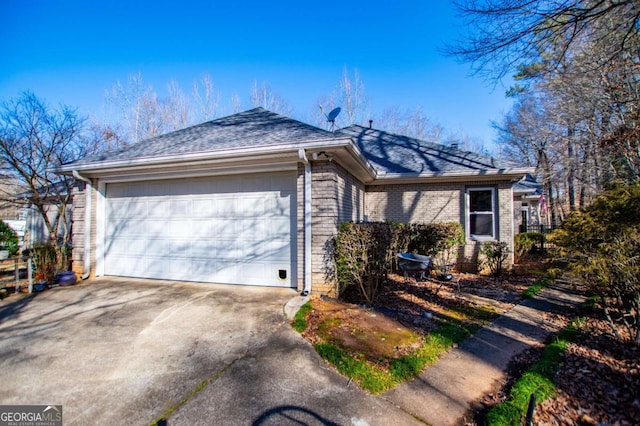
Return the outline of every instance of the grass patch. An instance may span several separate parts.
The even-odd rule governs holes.
[[[536,295],[544,288],[549,285],[549,281],[547,278],[543,278],[537,281],[524,291],[523,291],[521,296],[524,298],[532,298]]]
[[[500,312],[495,308],[491,306],[479,306],[462,305],[450,307],[447,310],[450,316],[455,319],[461,321],[465,321],[476,320],[484,323],[489,322],[500,316]]]
[[[582,323],[582,319],[575,319],[570,325],[563,329],[545,349],[539,361],[528,369],[514,384],[506,401],[492,408],[487,415],[486,423],[493,426],[503,426],[519,425],[526,414],[529,402],[530,396],[535,393],[537,402],[540,403],[554,394],[556,388],[553,379],[555,373],[569,342],[574,339]]]
[[[295,315],[292,322],[292,326],[297,332],[301,333],[306,330],[307,326],[306,316],[312,309],[311,303],[308,302],[302,305]]]
[[[335,366],[340,373],[356,382],[364,389],[374,394],[379,393],[391,388],[394,384],[392,377],[384,370],[365,361],[352,356],[342,349],[335,345],[330,343],[319,343],[314,345],[317,352],[328,362]]]
[[[313,345],[323,359],[335,366],[340,373],[354,381],[363,389],[373,394],[377,394],[389,390],[398,384],[416,377],[428,365],[433,363],[445,352],[451,348],[454,344],[463,340],[473,332],[475,328],[462,326],[459,322],[452,321],[437,328],[424,339],[424,343],[412,353],[398,358],[383,358],[379,360],[379,364],[368,362],[362,357],[350,353],[334,344],[324,342]]]

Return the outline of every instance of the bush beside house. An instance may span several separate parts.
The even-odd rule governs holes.
[[[464,234],[460,223],[406,224],[383,222],[360,223],[346,222],[341,224],[335,240],[335,255],[337,278],[340,293],[352,284],[356,286],[367,305],[372,305],[378,292],[394,266],[397,253],[410,251],[431,256],[437,259],[436,264],[446,265],[455,258],[454,253],[458,246],[464,243]]]
[[[8,252],[7,255],[10,256],[14,256],[18,253],[19,249],[19,242],[17,234],[13,230],[10,226],[5,223],[4,221],[0,220],[0,250],[4,250]]]
[[[572,213],[560,229],[552,233],[552,241],[559,249],[559,254],[568,260],[572,273],[583,282],[598,299],[614,335],[620,340],[632,342],[636,345],[640,345],[640,184],[612,189],[601,196],[590,206],[583,210]]]

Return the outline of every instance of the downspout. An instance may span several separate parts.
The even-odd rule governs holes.
[[[81,176],[77,170],[73,170],[72,173],[74,178],[86,183],[85,192],[85,221],[84,240],[83,273],[81,277],[82,280],[86,280],[90,276],[91,268],[91,263],[90,259],[91,253],[90,247],[91,243],[91,232],[92,202],[92,198],[91,194],[92,190],[92,185],[91,180],[83,176]]]
[[[298,152],[300,161],[304,164],[304,286],[301,295],[304,296],[308,296],[311,291],[311,280],[312,276],[311,272],[312,262],[312,257],[311,252],[312,248],[311,239],[311,209],[312,205],[311,188],[311,166],[306,156],[305,150],[300,148]]]

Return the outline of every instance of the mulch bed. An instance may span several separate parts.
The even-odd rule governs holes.
[[[599,311],[589,312],[583,332],[579,333],[576,341],[569,345],[566,355],[556,376],[557,393],[554,397],[538,405],[536,409],[533,423],[537,425],[640,425],[640,348],[619,342],[613,336],[606,321],[599,317]],[[376,303],[382,311],[392,316],[406,326],[419,332],[426,333],[438,324],[432,318],[462,307],[477,306],[491,306],[499,313],[510,309],[520,301],[520,294],[538,279],[534,276],[520,275],[507,275],[497,278],[472,274],[457,273],[454,281],[442,282],[434,278],[419,282],[412,278],[406,279],[400,275],[391,275],[391,280],[382,290]],[[495,389],[480,401],[469,425],[484,424],[484,417],[492,406],[504,400],[512,384],[527,368],[538,360],[544,348],[536,347],[523,352],[512,360],[504,380],[496,385]],[[343,296],[352,303],[362,303],[353,289]],[[558,315],[555,320],[568,324],[570,318]]]
[[[452,316],[452,311],[459,311],[465,308],[480,308],[491,309],[496,315],[506,312],[519,302],[521,293],[536,281],[537,277],[524,275],[507,275],[500,277],[492,277],[475,274],[455,273],[453,281],[440,281],[432,276],[425,280],[418,281],[414,278],[405,279],[402,275],[390,274],[390,280],[381,290],[376,300],[376,308],[398,320],[404,325],[421,333],[427,333],[438,324],[431,319],[436,316]],[[342,299],[354,304],[362,303],[356,288],[352,285],[344,294]]]
[[[555,379],[557,390],[556,396],[542,403],[535,412],[534,425],[596,425],[600,424],[619,425],[640,425],[640,348],[619,342],[611,333],[609,326],[604,320],[596,318],[587,318],[586,328],[578,337],[576,341],[568,346],[566,354]]]

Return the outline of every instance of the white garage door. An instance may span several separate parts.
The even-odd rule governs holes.
[[[296,211],[296,194],[295,173],[270,173],[261,174],[107,184],[105,234],[105,275],[221,283],[292,287],[292,237],[295,233],[295,220],[290,213]]]

